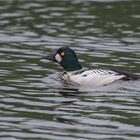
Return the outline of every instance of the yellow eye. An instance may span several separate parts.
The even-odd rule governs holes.
[[[64,56],[64,52],[61,52],[60,55],[63,56]]]

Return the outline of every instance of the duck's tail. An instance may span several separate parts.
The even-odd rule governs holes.
[[[127,72],[119,71],[120,70],[115,70],[115,72],[120,73],[118,74],[126,76],[121,79],[124,80],[126,81],[127,80],[140,80],[140,75],[135,74]]]

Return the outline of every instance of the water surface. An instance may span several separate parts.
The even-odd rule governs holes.
[[[96,66],[105,67],[114,67],[118,69],[124,70],[140,74],[140,28],[139,23],[140,17],[139,8],[140,2],[133,0],[102,0],[82,1],[78,0],[70,1],[45,1],[41,0],[25,1],[10,0],[12,1],[0,1],[0,79],[0,140],[47,140],[91,140],[95,139],[104,140],[139,140],[140,136],[140,81],[130,81],[126,82],[120,81],[104,87],[95,88],[75,86],[69,85],[63,82],[60,77],[60,73],[62,69],[60,66],[41,59],[44,55],[52,52],[60,47],[68,46],[75,50],[84,68],[92,68]]]

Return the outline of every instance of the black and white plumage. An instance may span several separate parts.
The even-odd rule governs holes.
[[[90,70],[82,70],[71,72],[63,72],[62,75],[62,79],[76,84],[82,85],[99,86],[106,85],[111,83],[117,80],[135,80],[139,79],[140,77],[138,78],[137,75],[132,74],[124,72],[114,71],[115,70],[99,69],[94,69]]]
[[[132,73],[124,72],[120,71],[111,69],[112,70],[104,69],[99,69],[83,70],[81,65],[80,62],[79,62],[76,54],[71,48],[67,47],[64,47],[60,48],[53,54],[43,57],[44,58],[50,60],[59,64],[64,68],[65,72],[61,73],[63,74],[61,75],[63,80],[77,84],[82,85],[100,86],[109,84],[117,80],[136,80],[140,79],[140,75],[130,74]]]

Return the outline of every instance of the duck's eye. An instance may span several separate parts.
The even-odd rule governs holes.
[[[66,54],[62,51],[60,54],[62,57]]]

